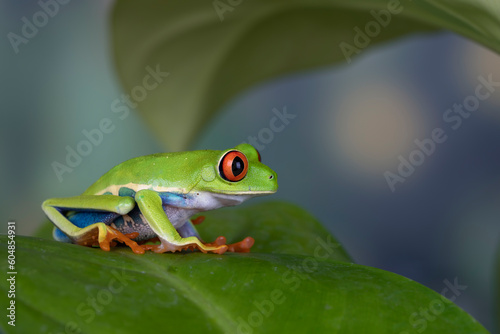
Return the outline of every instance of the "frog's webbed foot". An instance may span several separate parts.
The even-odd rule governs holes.
[[[174,252],[189,250],[193,251],[198,250],[204,253],[211,253],[222,254],[228,251],[245,253],[249,252],[254,243],[254,239],[252,237],[248,237],[239,242],[227,245],[225,236],[219,236],[214,242],[206,243],[197,238],[192,236],[170,242],[164,239],[156,237],[144,242],[151,242],[160,241],[160,244],[146,244],[144,243],[139,246],[144,250],[150,250],[157,253]]]
[[[198,238],[194,237],[189,237],[187,238],[182,238],[180,242],[173,243],[160,239],[161,243],[152,245],[150,244],[143,244],[139,246],[146,250],[150,250],[157,253],[172,252],[187,250],[199,250],[205,253],[210,253],[223,254],[229,248],[225,244],[225,237],[223,242],[205,243],[201,242]]]
[[[136,232],[127,234],[123,234],[116,229],[110,226],[106,226],[105,235],[101,236],[101,230],[99,233],[99,245],[102,250],[109,251],[111,246],[112,247],[116,246],[116,241],[118,241],[125,244],[132,249],[133,252],[137,254],[144,254],[144,249],[134,241],[131,239],[138,237],[139,233]]]
[[[239,242],[231,244],[226,244],[226,238],[223,236],[219,236],[214,242],[210,243],[206,243],[205,245],[212,246],[218,246],[225,245],[228,247],[226,251],[233,252],[248,253],[253,245],[255,241],[252,237],[248,237]]]

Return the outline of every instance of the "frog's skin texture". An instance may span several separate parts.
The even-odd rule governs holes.
[[[127,244],[135,253],[142,254],[146,250],[151,250],[159,253],[180,251],[188,249],[221,254],[228,250],[235,252],[248,252],[254,241],[249,237],[238,243],[227,245],[224,236],[211,243],[202,242],[190,218],[194,214],[223,207],[237,205],[252,197],[271,194],[277,191],[277,176],[275,172],[260,162],[260,154],[250,144],[241,144],[234,148],[222,151],[206,150],[157,154],[135,158],[119,164],[106,173],[81,195],[76,197],[47,199],[42,205],[43,210],[55,226],[54,235],[55,240],[89,246],[98,246],[107,251],[116,244],[115,240]],[[145,242],[159,240],[160,244],[144,244]]]

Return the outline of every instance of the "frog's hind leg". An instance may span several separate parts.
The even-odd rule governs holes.
[[[227,245],[211,244],[205,244],[198,238],[194,236],[182,237],[167,217],[162,205],[162,200],[158,193],[151,190],[144,189],[137,192],[135,196],[135,200],[139,208],[146,219],[150,227],[159,238],[162,244],[158,245],[141,245],[144,249],[153,251],[159,253],[180,251],[190,249],[198,249],[204,253],[208,252],[222,254],[227,250]]]
[[[115,215],[124,215],[131,211],[135,205],[134,199],[130,197],[110,195],[83,195],[79,196],[66,198],[57,198],[46,200],[42,205],[43,210],[56,227],[61,231],[74,243],[87,246],[98,245],[104,250],[109,251],[114,239],[126,244],[136,253],[142,254],[145,251],[131,239],[137,237],[137,235],[124,235],[115,229],[101,221],[97,222],[91,219],[81,219],[73,218],[74,222],[70,221],[64,213],[71,211],[83,211],[84,215],[86,211],[88,216],[97,215],[102,215],[112,217]],[[55,235],[57,238],[57,231]]]

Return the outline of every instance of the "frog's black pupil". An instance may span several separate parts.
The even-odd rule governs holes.
[[[240,157],[235,157],[232,164],[232,171],[234,176],[237,176],[243,172],[244,168],[244,163]]]

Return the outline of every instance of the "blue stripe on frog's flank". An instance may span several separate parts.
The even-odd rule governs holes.
[[[187,203],[192,197],[192,195],[167,192],[160,192],[159,195],[162,201],[163,206],[167,206],[184,208],[187,207]]]
[[[75,212],[68,215],[67,219],[77,227],[83,228],[96,223],[101,222],[105,223],[107,225],[111,224],[114,219],[120,215],[114,212],[92,211],[82,211],[80,212]]]

